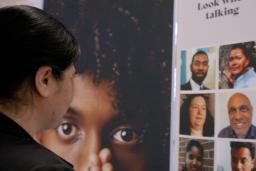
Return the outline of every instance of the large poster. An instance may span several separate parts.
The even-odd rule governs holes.
[[[100,170],[105,170],[108,166],[117,171],[169,171],[170,121],[171,62],[172,46],[172,25],[173,5],[171,0],[123,0],[117,1],[105,0],[4,0],[0,2],[0,6],[19,5],[29,5],[38,7],[45,10],[61,21],[76,37],[81,49],[81,55],[76,64],[78,76],[74,80],[74,96],[72,102],[61,123],[55,128],[38,133],[34,139],[73,165],[76,171],[89,171],[92,165],[98,165]]]
[[[208,1],[192,0],[188,1],[184,0],[176,0],[175,4],[173,64],[172,122],[172,126],[171,147],[171,170],[188,171],[194,170],[215,171],[255,170],[255,156],[256,132],[255,107],[256,103],[255,99],[256,71],[255,65],[256,53],[255,34],[256,24],[252,22],[253,18],[256,14],[254,9],[256,2],[252,0],[212,0]]]
[[[77,63],[77,69],[79,80],[75,82],[74,99],[62,123],[56,129],[48,130],[40,134],[38,141],[74,165],[75,170],[87,170],[90,165],[91,158],[95,155],[101,156],[105,149],[109,150],[111,154],[110,163],[116,171],[160,171],[169,170],[170,93],[172,26],[172,1],[115,1],[93,0],[77,0],[73,1],[65,0],[45,0],[44,9],[62,21],[75,35],[80,43],[81,55]]]
[[[36,1],[24,0],[9,0],[0,2],[0,6],[13,5],[31,5],[44,9],[62,22],[75,36],[80,44],[81,54],[76,65],[78,75],[74,82],[74,95],[73,100],[64,118],[58,127],[38,133],[35,139],[40,143],[73,165],[76,171],[89,171],[91,165],[98,165],[100,169],[112,167],[115,171],[169,171],[170,113],[171,67],[172,41],[172,28],[173,2],[169,0],[130,1],[94,0],[40,0]]]

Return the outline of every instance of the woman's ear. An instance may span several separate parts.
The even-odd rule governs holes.
[[[37,71],[35,77],[35,88],[39,95],[43,97],[48,97],[51,91],[51,82],[53,78],[52,68],[49,66],[41,66]]]

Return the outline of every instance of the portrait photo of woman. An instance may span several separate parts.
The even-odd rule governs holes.
[[[188,95],[183,95],[183,102],[180,109],[180,134],[187,135],[197,136],[200,137],[205,136],[209,137],[214,136],[214,122],[213,115],[210,111],[209,104],[209,100],[210,98],[212,103],[213,101],[213,95],[207,94],[190,94]]]
[[[256,61],[256,56],[255,41],[250,41],[248,42],[243,42],[225,45],[220,46],[219,51],[219,74],[220,72],[219,79],[219,88],[222,89],[230,89],[234,88],[235,89],[252,88],[255,86],[256,82],[256,71],[255,67]]]

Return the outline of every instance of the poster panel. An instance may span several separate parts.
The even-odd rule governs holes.
[[[171,84],[170,73],[172,46],[172,1],[168,0],[138,1],[71,0],[4,0],[0,2],[0,7],[10,5],[31,5],[45,10],[57,18],[76,36],[81,48],[81,56],[77,63],[77,69],[78,75],[74,82],[74,98],[63,120],[57,128],[38,133],[37,141],[74,165],[75,171],[89,170],[91,159],[95,154],[100,158],[107,152],[102,149],[108,149],[112,157],[108,160],[115,170],[124,171],[165,171],[169,170],[170,110],[170,94]]]
[[[221,171],[238,170],[244,168],[251,170],[255,169],[254,158],[256,138],[255,101],[255,94],[256,74],[255,61],[256,57],[255,34],[256,24],[252,21],[256,13],[254,9],[256,1],[250,0],[210,0],[206,1],[194,0],[175,0],[174,25],[172,78],[172,105],[171,154],[171,170],[187,171],[194,170]],[[248,165],[245,165],[242,158],[246,158]],[[210,141],[211,145],[203,146]]]
[[[116,1],[94,0],[9,0],[0,2],[0,6],[15,5],[30,5],[44,9],[62,22],[76,37],[81,47],[81,55],[76,65],[78,75],[74,82],[74,95],[72,103],[63,120],[58,127],[38,133],[37,141],[69,162],[74,165],[76,171],[89,170],[92,158],[96,156],[101,159],[108,152],[107,162],[116,170],[137,171],[169,171],[170,112],[170,92],[171,86],[170,73],[172,46],[172,1],[167,0],[161,1],[156,0],[150,1]]]

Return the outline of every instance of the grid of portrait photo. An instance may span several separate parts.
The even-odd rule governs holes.
[[[245,42],[232,42],[228,44],[206,47],[201,47],[181,50],[179,54],[179,69],[180,77],[178,78],[179,86],[178,106],[179,130],[179,143],[178,171],[235,171],[239,170],[248,171],[252,171],[256,170],[255,150],[256,144],[256,108],[256,72],[256,41],[247,41]]]

